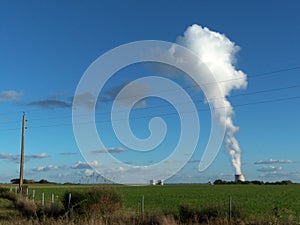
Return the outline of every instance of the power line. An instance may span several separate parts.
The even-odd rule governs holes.
[[[254,95],[262,93],[266,93],[278,91],[282,90],[286,90],[300,87],[300,84],[296,84],[298,85],[294,85],[285,87],[274,88],[256,91],[248,93],[243,93],[230,96],[227,98],[233,98],[237,97]],[[41,121],[46,120],[63,119],[65,118],[66,119],[73,117],[69,115],[70,116],[65,116],[49,117],[46,119],[45,118],[31,119],[31,121]],[[159,105],[149,106],[145,108],[138,108],[138,110],[147,110],[157,108],[161,108],[169,106],[166,104],[161,104]],[[103,115],[111,113],[111,111],[107,111],[103,112],[96,112],[95,115]],[[222,99],[226,99],[223,97],[219,97],[221,98],[214,98],[207,100],[209,102],[211,102]],[[207,101],[203,100],[198,99],[192,102],[196,103],[205,103]],[[128,110],[120,110],[116,112],[119,113],[127,111]],[[182,102],[178,104],[188,104],[190,103]],[[86,115],[81,115],[84,116]]]
[[[244,107],[246,106],[264,104],[269,103],[280,102],[285,101],[296,100],[300,99],[300,96],[292,96],[294,97],[281,98],[269,100],[260,101],[247,103],[233,105],[234,108],[240,107]],[[30,127],[30,129],[35,129],[51,127],[71,126],[71,124],[64,123],[66,124],[54,124],[50,125],[34,126]],[[132,117],[131,116],[130,120],[142,119],[149,118],[153,118],[154,116],[152,115],[144,115],[146,116]],[[178,115],[177,111],[173,113],[161,113],[155,116],[169,116]],[[103,120],[101,121],[96,121],[96,124],[103,123],[108,123],[112,121],[112,120]],[[206,111],[210,111],[210,109],[199,109],[196,111],[201,112]],[[218,110],[226,108],[227,107],[220,107],[216,108],[211,109],[213,110]],[[125,118],[123,119],[113,120],[115,121],[129,120],[127,119],[129,118]],[[185,111],[187,112],[182,112],[185,113],[194,113],[191,111]],[[89,124],[89,122],[85,122],[87,123],[82,123],[79,125]],[[5,130],[0,130],[0,131],[4,131]]]
[[[228,98],[232,98],[236,97],[253,95],[263,93],[278,91],[296,88],[300,88],[300,84],[296,84],[291,86],[275,88],[268,89],[256,91],[248,93],[243,93],[235,95],[229,96],[228,97]],[[284,69],[273,71],[262,73],[257,74],[250,76],[247,77],[249,78],[258,77],[277,74],[287,71],[296,70],[296,69],[300,69],[300,67],[291,67],[293,68]],[[31,119],[31,121],[56,120],[54,119],[67,119],[73,117],[70,115],[67,116],[49,117],[45,119],[43,118]],[[149,106],[146,108],[141,108],[138,110],[147,110],[155,108],[160,108],[168,106],[169,105],[164,104],[160,104],[162,105]],[[4,129],[0,130],[0,132],[3,131],[10,131],[17,130],[20,128],[13,128],[9,129]],[[97,115],[104,115],[112,112],[110,111],[106,111],[108,112],[101,112],[95,114]],[[242,105],[248,105],[261,104],[260,102],[254,102],[252,103],[246,103]],[[223,98],[222,96],[221,98],[217,98],[209,99],[209,103]],[[262,103],[276,102],[277,100],[268,100],[266,101],[262,101]],[[6,124],[11,123],[18,122],[20,121],[10,121],[8,122],[2,122],[2,124]],[[196,99],[198,100],[194,100],[194,103],[201,102],[199,103],[204,103],[204,101],[202,100]],[[40,109],[36,109],[34,110],[28,110],[27,112],[43,111]],[[283,98],[284,101],[284,99],[286,100],[298,98],[299,97],[292,97],[290,98]],[[57,124],[60,126],[69,126],[69,124]],[[4,115],[9,113],[0,113],[0,115]],[[185,88],[191,88],[197,86],[195,85],[196,86],[191,86]],[[232,107],[237,107],[242,106],[240,105],[236,105]],[[179,104],[188,104],[185,102],[183,102]],[[227,80],[223,82],[226,82],[230,80]],[[46,127],[50,127],[53,125],[49,126],[49,125]],[[18,113],[22,111],[17,111]],[[282,99],[279,99],[280,102]],[[123,111],[119,111],[117,112],[121,112]],[[12,113],[14,112],[10,112],[10,114]],[[110,121],[106,121],[104,122],[108,122]],[[58,125],[54,125],[52,126],[56,126]]]
[[[255,95],[256,94],[272,92],[277,91],[290,89],[295,88],[299,88],[300,84],[296,84],[298,85],[294,85],[285,87],[274,88],[262,90],[257,91],[248,93],[244,93],[231,96],[229,97],[231,98],[243,96]],[[271,100],[262,101],[235,105],[231,106],[234,107],[238,107],[246,105],[253,105],[257,104],[268,103],[286,100],[296,99],[299,97],[295,97],[283,98]],[[31,121],[43,121],[47,120],[47,121],[51,120],[60,119],[68,119],[72,117],[71,115],[67,116],[62,116],[46,118],[40,118],[36,119],[32,118]],[[139,110],[148,110],[150,109],[167,107],[170,105],[164,104],[160,104],[162,105],[149,106],[146,108],[139,108]],[[69,126],[69,122],[64,124],[48,125],[46,125],[46,127],[62,126]],[[102,112],[94,113],[97,115],[104,115],[109,114],[112,112],[110,111],[105,111],[107,112]],[[10,129],[4,129],[0,130],[1,131],[8,131],[19,130],[19,128],[12,128]],[[194,101],[194,103],[201,102],[199,103],[203,103],[206,101],[198,99]],[[210,101],[214,101],[219,99],[223,99],[222,96],[221,98],[216,98],[208,100]],[[118,114],[127,110],[120,110],[122,111],[117,111]],[[200,111],[208,111],[205,109],[200,109],[202,110],[197,110]],[[181,102],[183,103],[178,103],[181,104],[189,104],[185,102]],[[162,116],[167,116],[168,114],[162,114]],[[110,120],[106,121],[104,122],[110,122]],[[217,108],[213,109],[217,111]],[[45,126],[40,126],[40,127],[44,127]],[[36,128],[38,127],[34,127],[32,128]],[[173,113],[176,114],[178,113]],[[81,115],[84,116],[86,115]],[[150,117],[152,116],[147,116]]]
[[[251,76],[247,76],[250,78],[254,77],[258,77],[270,75],[279,73],[284,72],[295,70],[296,70],[300,69],[300,66],[295,66],[297,67],[293,67],[282,69],[276,70],[268,72],[258,73]]]
[[[291,71],[300,69],[300,66],[295,66],[297,67],[292,67],[284,69],[275,70],[267,72],[259,73],[253,75],[249,75],[245,78],[248,79],[257,78],[265,76],[270,76],[277,75],[283,72]],[[241,79],[245,79],[244,77],[242,78],[234,78],[221,81],[210,82],[203,84],[204,86],[218,83],[222,83],[226,82],[235,81]],[[0,115],[5,115],[15,113],[22,113],[23,111],[19,110],[21,111],[14,111],[2,113],[0,113]],[[189,89],[194,88],[199,86],[196,84],[194,85],[193,85],[182,87],[184,89]],[[26,110],[26,112],[32,112],[41,111],[45,109],[33,109],[31,110]],[[171,88],[173,89],[169,89],[161,91],[162,92],[173,91],[180,88]],[[107,100],[109,101],[113,101],[116,99],[111,99],[113,100]],[[139,97],[137,96],[131,96],[131,98],[134,97]]]

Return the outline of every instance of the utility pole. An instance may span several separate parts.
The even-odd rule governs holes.
[[[20,165],[20,169],[19,186],[19,192],[22,193],[23,182],[24,166],[24,143],[26,124],[26,120],[27,122],[25,112],[23,112],[22,127],[22,133],[21,148]]]

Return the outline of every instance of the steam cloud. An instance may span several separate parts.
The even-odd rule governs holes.
[[[236,69],[234,65],[236,61],[235,55],[240,49],[237,45],[228,39],[225,35],[212,31],[207,28],[195,24],[187,28],[183,36],[178,37],[177,43],[193,51],[214,75],[216,80],[219,84],[222,94],[221,98],[224,98],[227,114],[225,115],[217,110],[220,106],[220,101],[215,101],[216,91],[213,87],[206,93],[206,101],[210,103],[214,108],[213,115],[216,116],[221,124],[226,126],[226,133],[224,141],[226,150],[230,155],[232,164],[235,169],[236,174],[242,174],[241,167],[241,149],[238,141],[235,137],[235,133],[239,131],[239,127],[235,126],[232,119],[234,112],[232,105],[227,98],[232,90],[246,88],[247,84],[247,75],[241,71]],[[203,83],[208,83],[207,75],[199,74],[199,79],[202,79]]]

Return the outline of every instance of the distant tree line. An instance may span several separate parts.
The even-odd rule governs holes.
[[[33,180],[29,179],[23,179],[23,184],[55,184],[57,183],[46,181],[48,180],[42,179],[38,181]],[[14,178],[16,179],[12,179],[9,181],[13,184],[19,184],[20,179],[18,178]]]
[[[256,180],[252,181],[244,181],[246,182],[238,181],[239,182],[231,181],[225,181],[220,179],[216,179],[218,180],[215,180],[213,184],[215,185],[234,184],[246,184],[263,185],[285,185],[292,184],[294,183],[290,180],[286,180],[273,182],[265,182]]]

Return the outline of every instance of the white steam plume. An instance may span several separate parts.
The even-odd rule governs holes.
[[[235,54],[239,51],[239,47],[229,40],[225,35],[212,31],[205,27],[204,28],[198,25],[193,25],[188,27],[183,36],[178,38],[177,43],[193,51],[210,70],[214,75],[216,80],[219,84],[225,103],[227,114],[225,115],[219,112],[218,107],[220,107],[220,101],[215,101],[216,93],[213,87],[208,89],[206,93],[206,100],[212,105],[215,110],[213,115],[217,117],[222,125],[226,125],[226,133],[224,141],[227,152],[230,154],[232,163],[235,169],[236,174],[242,174],[241,169],[241,149],[237,140],[235,137],[235,133],[239,131],[239,128],[233,124],[232,118],[234,111],[231,104],[226,97],[229,95],[232,90],[237,89],[246,88],[247,84],[247,75],[241,71],[236,69],[234,65],[236,61]],[[199,79],[202,79],[203,83],[207,83],[207,75],[199,74]]]

